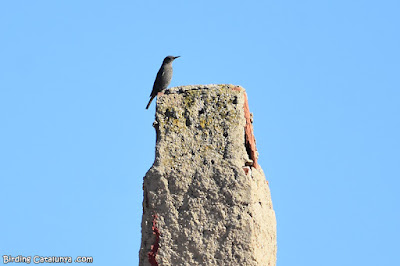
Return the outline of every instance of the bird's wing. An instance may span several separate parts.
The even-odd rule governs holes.
[[[157,74],[156,79],[155,79],[152,91],[150,95],[150,97],[155,95],[157,94],[159,89],[162,84],[162,79],[165,73],[164,69],[162,68],[161,67]]]

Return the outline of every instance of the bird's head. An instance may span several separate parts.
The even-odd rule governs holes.
[[[163,62],[164,64],[169,63],[170,63],[176,59],[180,57],[181,56],[175,56],[177,57],[172,56],[169,56],[165,57],[165,58]]]

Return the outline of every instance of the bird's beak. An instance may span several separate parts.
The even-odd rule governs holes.
[[[174,60],[180,57],[181,56],[177,56],[173,58],[175,59]]]

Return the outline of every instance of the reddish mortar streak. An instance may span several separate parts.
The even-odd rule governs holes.
[[[251,122],[248,101],[246,92],[244,92],[244,101],[245,99],[244,106],[244,110],[246,122],[245,129],[245,141],[246,149],[248,153],[250,158],[253,162],[252,166],[258,169],[257,158],[257,151],[255,142],[255,138],[253,132],[253,127]],[[232,88],[232,90],[236,91],[240,91],[243,89],[239,86],[236,86]]]
[[[154,214],[153,217],[153,225],[152,227],[153,233],[155,236],[155,240],[153,245],[151,245],[151,249],[148,253],[148,257],[149,261],[152,266],[158,266],[158,262],[156,261],[156,257],[159,246],[160,232],[157,226],[157,218],[158,218],[156,214]]]
[[[250,117],[249,105],[248,104],[247,94],[244,91],[244,100],[245,98],[244,106],[244,110],[246,122],[245,131],[245,142],[247,150],[249,154],[250,159],[254,161],[252,166],[258,169],[257,158],[257,152],[254,134],[253,133],[253,128]]]

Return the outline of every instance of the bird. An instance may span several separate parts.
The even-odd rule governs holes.
[[[152,91],[150,95],[150,99],[146,107],[146,109],[148,109],[153,99],[157,96],[158,92],[160,92],[166,89],[170,83],[173,73],[172,62],[176,59],[180,57],[181,56],[169,56],[165,57],[161,66],[157,74],[153,87]]]

